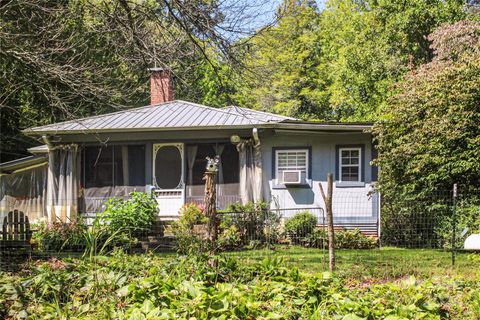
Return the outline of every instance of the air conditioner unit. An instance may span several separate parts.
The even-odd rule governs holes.
[[[283,176],[283,184],[287,185],[300,184],[302,183],[302,178],[301,171],[299,170],[286,170],[282,172]]]

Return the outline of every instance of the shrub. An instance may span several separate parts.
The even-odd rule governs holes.
[[[221,215],[220,229],[226,229],[235,226],[239,234],[240,240],[238,244],[241,245],[246,245],[252,242],[259,244],[267,244],[276,242],[279,236],[280,218],[279,214],[272,210],[269,210],[267,203],[263,202],[257,203],[250,202],[245,205],[238,203],[232,204],[224,210],[220,211]]]
[[[119,230],[124,230],[126,234],[137,235],[150,229],[156,220],[158,213],[157,203],[155,199],[146,193],[136,192],[132,192],[129,199],[124,199],[112,198],[108,200],[106,204],[107,206],[105,211],[97,216],[106,226],[110,231],[111,235]]]
[[[335,247],[343,249],[371,249],[377,247],[377,241],[375,238],[364,235],[359,229],[352,230],[346,230],[335,233]]]
[[[193,229],[194,225],[206,224],[208,220],[203,211],[202,207],[194,203],[189,203],[191,204],[186,204],[180,209],[179,213],[180,217],[177,224],[180,224],[186,228]]]
[[[378,247],[378,242],[375,238],[368,236],[364,235],[358,228],[353,230],[349,230],[335,231],[335,248],[340,249],[372,249]],[[301,243],[306,247],[319,248],[324,248],[328,247],[327,230],[317,228],[305,237]]]
[[[231,227],[225,228],[221,230],[217,240],[218,248],[221,250],[229,250],[237,248],[241,243],[241,237],[236,226],[232,225]]]
[[[59,222],[49,223],[39,223],[37,231],[33,233],[33,241],[38,243],[39,249],[43,251],[77,250],[83,248],[85,244],[84,238],[84,234],[88,229],[81,219],[80,221],[68,223]]]
[[[201,230],[194,230],[195,225],[206,225],[208,218],[203,214],[203,209],[194,203],[183,205],[179,212],[179,220],[174,222],[172,225],[172,230],[175,237],[175,244],[178,252],[184,254],[195,254],[206,251],[208,248],[208,244],[205,238],[206,234],[202,235]]]
[[[298,243],[305,237],[309,235],[313,232],[315,228],[317,223],[317,219],[315,215],[314,215],[308,211],[304,211],[295,214],[292,218],[288,219],[285,223],[285,231],[288,236],[294,243]]]

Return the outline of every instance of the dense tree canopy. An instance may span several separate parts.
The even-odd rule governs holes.
[[[176,97],[214,106],[235,104],[307,119],[330,120],[375,120],[390,108],[387,100],[394,93],[392,85],[403,78],[406,72],[432,60],[433,53],[428,36],[439,25],[464,19],[468,14],[463,0],[424,0],[388,1],[330,0],[320,9],[314,0],[284,0],[277,9],[275,24],[262,27],[252,34],[246,31],[255,16],[262,13],[252,1],[180,1],[176,0],[114,1],[80,0],[75,1],[20,0],[3,2],[0,6],[0,120],[1,127],[0,162],[26,155],[26,147],[35,143],[20,133],[23,128],[141,105],[148,103],[148,67],[155,65],[171,68],[174,72]]]
[[[313,1],[301,1],[285,0],[280,10],[282,17],[278,24],[255,38],[247,63],[250,69],[257,77],[242,92],[251,95],[250,105],[260,109],[271,110],[294,116],[313,119],[354,120],[374,120],[389,94],[391,85],[402,77],[410,66],[416,66],[429,61],[432,56],[427,36],[440,24],[459,20],[465,16],[464,1],[456,0],[435,0],[381,1],[329,0],[321,12]]]
[[[396,88],[396,94],[389,99],[388,108],[380,121],[375,126],[374,130],[380,154],[378,162],[382,168],[380,183],[382,190],[388,194],[403,193],[420,196],[425,193],[440,190],[450,190],[454,182],[463,185],[463,191],[480,191],[480,125],[480,23],[467,20],[449,25],[442,26],[430,35],[432,52],[435,56],[433,60],[409,72],[403,81],[399,82]]]

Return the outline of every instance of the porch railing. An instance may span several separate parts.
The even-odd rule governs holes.
[[[222,210],[226,208],[231,204],[233,204],[241,201],[241,199],[239,195],[225,195],[219,196],[217,195],[216,199],[217,205],[217,209]],[[186,202],[189,203],[203,204],[204,200],[204,196],[187,196],[186,198]]]

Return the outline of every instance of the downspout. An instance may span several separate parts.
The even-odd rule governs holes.
[[[258,134],[258,129],[254,127],[252,130],[252,134],[255,144],[254,146],[256,147],[260,146],[260,140]]]
[[[261,150],[260,148],[261,144],[258,133],[258,129],[254,127],[252,130],[252,135],[254,142],[254,165],[255,171],[254,175],[255,179],[253,185],[253,190],[255,190],[253,193],[254,199],[252,200],[256,203],[259,200],[263,199],[263,172],[262,167]]]
[[[49,151],[53,149],[53,146],[50,141],[47,135],[43,135],[42,138],[43,142],[47,145]]]

